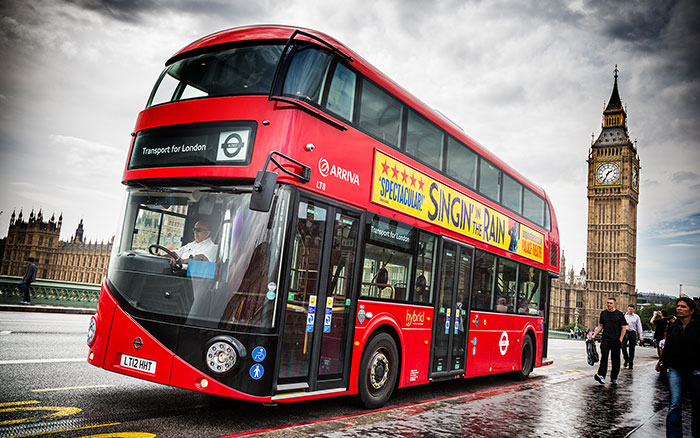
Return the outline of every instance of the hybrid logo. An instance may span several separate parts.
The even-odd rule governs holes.
[[[425,320],[425,312],[419,313],[415,311],[411,312],[407,310],[406,315],[406,327],[409,327],[414,324],[417,325],[423,325],[423,324]]]
[[[359,175],[350,171],[339,166],[334,165],[330,165],[328,161],[324,158],[321,158],[318,163],[318,168],[320,173],[323,177],[327,177],[330,175],[344,181],[355,185],[360,186]]]

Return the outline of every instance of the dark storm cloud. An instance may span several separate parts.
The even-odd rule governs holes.
[[[252,16],[260,13],[263,5],[269,3],[265,1],[254,2],[246,1],[226,1],[206,0],[200,1],[176,0],[165,2],[150,0],[65,0],[88,10],[94,11],[113,19],[126,22],[139,22],[143,20],[144,16],[151,12],[156,12],[160,15],[168,12],[201,15],[228,15],[237,19],[241,17]]]
[[[604,0],[589,0],[584,3],[584,8],[589,10],[590,24],[598,29],[605,36],[630,42],[641,48],[653,48],[664,32],[671,21],[672,12],[679,2],[678,0],[640,0],[624,2],[612,2]]]
[[[693,181],[700,179],[700,175],[696,174],[696,173],[684,171],[679,171],[681,172],[676,172],[672,175],[671,179],[677,183],[681,183]]]
[[[85,9],[100,13],[110,18],[122,21],[131,22],[138,22],[141,14],[155,8],[154,3],[146,0],[67,0],[68,3],[72,3]]]

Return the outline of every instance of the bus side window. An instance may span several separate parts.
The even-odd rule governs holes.
[[[509,312],[513,312],[516,292],[516,287],[517,267],[516,263],[499,257],[498,272],[496,283],[496,299],[492,310],[503,313]]]
[[[495,255],[479,250],[476,251],[472,293],[472,309],[477,310],[491,310],[493,298],[493,288],[496,258]]]
[[[365,248],[365,257],[363,265],[361,296],[387,299],[397,301],[407,301],[408,295],[409,274],[411,270],[411,255],[404,252],[379,246],[374,244],[368,243]]]
[[[436,261],[435,257],[437,241],[436,237],[432,235],[421,233],[418,244],[418,251],[416,257],[416,274],[413,301],[417,303],[423,303],[428,304],[432,303],[435,266]]]

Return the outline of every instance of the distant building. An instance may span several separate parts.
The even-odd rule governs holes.
[[[0,275],[22,276],[26,271],[28,257],[34,257],[37,268],[37,278],[88,283],[99,283],[106,274],[114,238],[108,242],[85,242],[83,223],[82,219],[70,241],[60,241],[60,233],[63,219],[61,214],[56,222],[54,215],[45,223],[41,210],[35,215],[33,209],[28,220],[24,222],[22,210],[17,217],[14,211],[11,218],[0,268]]]
[[[677,297],[667,295],[659,293],[645,293],[637,292],[637,304],[640,306],[651,305],[655,305],[660,306],[666,304],[675,304]]]

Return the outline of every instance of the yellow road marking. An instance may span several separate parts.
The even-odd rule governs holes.
[[[122,424],[119,422],[115,422],[113,423],[108,423],[91,425],[80,427],[68,429],[59,430],[51,431],[20,435],[15,435],[8,438],[23,438],[42,435],[57,433],[88,429],[91,428],[103,427]],[[151,434],[147,436],[144,435],[143,437],[137,435],[132,437],[126,436],[122,434],[117,433],[115,434],[107,434],[93,435],[83,438],[112,437],[135,438],[151,438],[156,436]]]
[[[88,385],[86,386],[67,387],[59,388],[54,388],[34,389],[30,391],[33,392],[41,392],[58,391],[62,391],[82,389],[103,388],[111,387],[115,387],[115,385]]]
[[[10,420],[0,421],[0,426],[24,423],[36,421],[40,418],[52,418],[71,415],[81,412],[83,409],[72,407],[53,407],[34,406],[30,407],[12,407],[0,409],[0,413],[7,412],[30,411],[56,411],[51,414],[40,417],[32,417]]]

